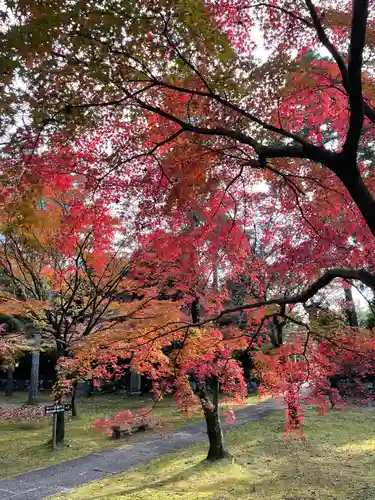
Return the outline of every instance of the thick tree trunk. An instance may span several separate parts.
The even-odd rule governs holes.
[[[72,388],[71,404],[72,408],[72,417],[76,417],[78,416],[76,402],[76,397],[78,381],[77,379],[73,381]]]
[[[14,370],[13,366],[9,366],[7,370],[7,382],[5,395],[10,398],[13,394],[13,378]]]
[[[269,325],[268,331],[270,340],[274,348],[276,348],[280,347],[283,343],[283,329],[284,323],[281,321],[275,316],[272,321]]]
[[[338,168],[336,172],[338,176],[349,192],[360,211],[373,235],[375,236],[375,200],[360,174],[358,167],[348,169],[346,165],[341,165],[341,168]]]
[[[212,407],[211,408],[205,407],[204,411],[207,428],[207,432],[209,441],[209,449],[207,457],[207,460],[212,461],[219,460],[229,455],[228,451],[225,444],[220,420],[218,413],[218,408]]]

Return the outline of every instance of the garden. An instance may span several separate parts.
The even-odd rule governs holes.
[[[274,0],[267,2],[245,0],[4,0],[0,5],[0,375],[0,500],[59,498],[260,498],[278,500],[375,498],[372,488],[374,441],[371,426],[375,395],[375,4],[373,0]]]

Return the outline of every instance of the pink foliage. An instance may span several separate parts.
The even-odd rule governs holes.
[[[134,426],[148,425],[146,427],[153,427],[154,421],[151,409],[143,408],[144,409],[139,409],[134,412],[130,410],[119,411],[109,418],[103,418],[93,421],[92,426],[94,429],[100,432],[104,432],[111,436],[112,433],[112,428],[117,425],[126,430],[131,434]]]
[[[303,427],[304,421],[302,404],[314,405],[320,414],[324,415],[329,408],[333,407],[344,406],[350,403],[365,405],[374,400],[373,394],[369,392],[366,386],[367,379],[374,373],[375,363],[375,338],[372,333],[357,332],[346,335],[342,335],[336,339],[326,339],[320,342],[310,342],[308,348],[302,343],[294,343],[281,346],[270,354],[258,353],[255,357],[257,367],[262,376],[262,383],[259,394],[270,395],[276,398],[284,397],[286,417],[285,432],[286,436],[293,435],[297,437],[303,437]],[[341,396],[338,389],[332,386],[332,377],[345,378],[350,381],[349,387]]]

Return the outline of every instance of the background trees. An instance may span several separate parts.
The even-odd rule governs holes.
[[[132,263],[124,243],[129,235],[125,234],[106,206],[108,198],[98,197],[90,187],[90,179],[72,171],[76,162],[83,160],[78,151],[64,149],[55,144],[55,149],[27,158],[19,185],[14,184],[12,175],[16,173],[7,165],[3,191],[2,235],[0,261],[2,272],[9,285],[1,293],[1,312],[9,316],[19,316],[32,325],[34,331],[42,335],[43,343],[49,345],[55,343],[60,360],[73,356],[74,346],[92,333],[113,328],[129,319],[145,308],[152,299],[152,291],[144,290],[137,304],[131,303],[137,292],[137,285],[129,276]],[[66,380],[62,379],[58,363],[58,378],[55,387],[55,400],[60,403],[64,394]],[[72,404],[76,416],[75,397],[76,380],[80,374],[79,370],[69,378],[73,386]],[[62,413],[58,419],[58,441],[62,441],[64,436]],[[65,162],[60,160],[63,153]]]

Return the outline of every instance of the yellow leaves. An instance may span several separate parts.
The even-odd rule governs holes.
[[[108,306],[108,311],[118,311],[121,307],[121,303],[113,301],[114,302],[109,303]]]
[[[206,327],[201,328],[189,328],[185,339],[183,348],[180,351],[181,358],[185,361],[192,360],[199,358],[204,354],[208,354],[214,351],[220,341],[222,342],[229,345],[230,341],[224,341],[222,334],[216,328]]]
[[[115,302],[110,305],[108,309],[108,313],[99,326],[97,331],[88,342],[93,346],[101,344],[112,347],[116,344],[125,348],[130,349],[149,342],[160,346],[164,345],[164,340],[170,339],[170,335],[175,335],[176,326],[183,326],[180,322],[180,313],[178,305],[170,301],[153,301],[143,300],[128,303],[120,302]]]
[[[280,311],[280,306],[276,304],[272,305],[268,305],[264,307],[263,312],[263,316],[267,318],[268,317],[272,316]]]
[[[335,10],[332,8],[324,8],[324,23],[329,24],[332,28],[339,29],[346,33],[348,32],[351,22],[351,11]],[[375,38],[375,30],[371,24],[372,23],[368,23],[366,29],[366,43],[370,48],[374,48]]]
[[[20,208],[19,212],[14,214],[13,218],[11,213],[9,218],[3,222],[2,228],[2,232],[8,236],[16,238],[25,245],[39,250],[43,247],[50,247],[55,239],[59,236],[61,228],[59,214],[53,210],[45,211],[39,210],[27,204]]]
[[[197,341],[202,335],[202,330],[198,328],[194,328],[194,327],[189,329],[189,340],[194,339],[194,337]]]

